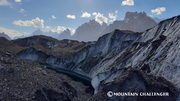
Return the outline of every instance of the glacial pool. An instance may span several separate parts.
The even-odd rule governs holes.
[[[91,86],[91,78],[85,76],[69,70],[68,69],[60,68],[59,67],[48,64],[40,63],[40,64],[45,66],[49,69],[54,70],[58,73],[60,73],[66,75],[71,78],[75,81],[80,82],[87,86]]]

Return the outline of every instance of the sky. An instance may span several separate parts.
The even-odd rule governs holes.
[[[51,30],[51,31],[59,33],[67,28],[69,28],[73,31],[78,27],[84,23],[90,20],[94,19],[101,24],[104,22],[108,25],[112,23],[116,20],[123,20],[127,11],[132,12],[146,12],[148,16],[152,17],[152,18],[156,17],[161,18],[170,18],[174,16],[180,15],[180,8],[179,3],[180,5],[180,0],[0,0],[0,32],[4,32],[12,38],[23,35],[27,36],[39,28],[43,31],[47,32]]]

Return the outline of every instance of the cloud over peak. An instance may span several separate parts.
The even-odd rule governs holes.
[[[16,21],[13,22],[14,25],[23,26],[28,27],[33,26],[31,27],[35,27],[38,28],[36,27],[43,28],[44,28],[44,23],[43,25],[44,21],[45,20],[38,18],[40,17],[36,17],[36,19],[29,20],[25,21],[20,20]]]
[[[111,20],[108,21],[113,22],[116,20],[117,15],[115,15],[112,13],[108,13],[109,17]]]
[[[25,32],[21,33],[17,31],[12,29],[8,29],[1,27],[0,28],[0,32],[4,32],[6,34],[12,38],[10,39],[12,39],[17,36],[27,35],[31,35],[29,33]]]
[[[124,5],[133,6],[134,5],[134,1],[132,0],[126,0],[121,2],[123,3],[120,5],[126,6]]]
[[[61,33],[68,29],[70,30],[72,36],[75,32],[75,29],[61,26],[57,26],[56,28],[50,30],[53,32]]]
[[[101,24],[104,22],[107,23],[108,21],[108,17],[107,19],[104,15],[103,17],[103,14],[94,12],[95,13],[91,14],[95,16],[95,21],[96,21]]]
[[[83,14],[80,16],[83,18],[87,18],[91,17],[91,14],[86,12],[84,12],[82,11]]]
[[[150,11],[154,14],[155,13],[157,15],[161,15],[162,13],[162,12],[166,11],[166,8],[164,7],[157,7],[159,8],[153,9]]]
[[[118,16],[117,17],[118,10],[115,11],[115,15],[112,13],[108,13],[109,17],[111,20],[108,21],[113,22],[114,22]]]
[[[76,16],[74,15],[69,14],[68,13],[67,18],[73,19],[76,19]]]

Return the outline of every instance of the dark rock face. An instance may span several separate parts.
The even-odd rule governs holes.
[[[151,75],[147,75],[138,69],[128,69],[119,76],[120,77],[115,78],[113,82],[107,83],[103,82],[101,86],[102,87],[100,91],[91,98],[90,97],[89,101],[128,101],[167,101],[176,101],[177,97],[177,93],[173,85],[169,82],[164,79],[165,78],[160,77],[156,77]],[[134,96],[133,97],[133,93],[131,96],[123,96],[123,93],[122,96],[117,96],[115,95],[111,97],[108,97],[107,94],[109,91],[116,92],[125,92],[138,93],[138,95]],[[143,96],[139,94],[147,92],[145,93],[154,92],[168,92],[168,96]]]
[[[43,62],[47,60],[46,59],[50,56],[45,53],[41,51],[37,51],[35,48],[31,47],[30,48],[23,50],[22,51],[17,53],[17,56],[23,59],[28,59],[39,62]]]
[[[116,29],[125,30],[130,30],[136,32],[143,32],[148,29],[154,27],[156,24],[156,22],[151,18],[147,16],[145,12],[139,12],[141,13],[133,12],[127,12],[125,16],[124,20],[120,21],[114,21],[112,25],[111,23],[102,33],[102,35],[103,35],[112,31]]]

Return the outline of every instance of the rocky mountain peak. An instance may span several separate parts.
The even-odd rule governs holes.
[[[93,19],[94,20],[89,20],[88,24],[89,23],[91,25],[100,25],[98,22]]]
[[[33,32],[32,35],[42,35],[43,33],[39,28]]]
[[[75,33],[72,38],[72,39],[82,41],[97,41],[97,40],[100,36],[100,35],[102,32],[107,26],[106,22],[105,24],[104,22],[102,25],[93,19],[94,20],[90,20],[87,24],[87,22],[83,24],[76,29]]]
[[[102,35],[107,33],[111,32],[116,29],[125,30],[130,30],[136,32],[143,32],[148,29],[154,27],[157,23],[153,20],[155,19],[153,19],[148,16],[147,15],[145,12],[127,12],[125,16],[124,20],[120,21],[114,21],[113,24],[111,24],[107,27],[106,28],[102,33]]]
[[[102,24],[103,29],[104,28],[108,27],[107,26],[107,25],[104,21]]]
[[[142,19],[151,19],[150,16],[149,18],[145,12],[138,12],[140,13],[136,12],[127,12],[125,16],[125,19],[123,20],[130,20],[139,19],[137,18]]]

